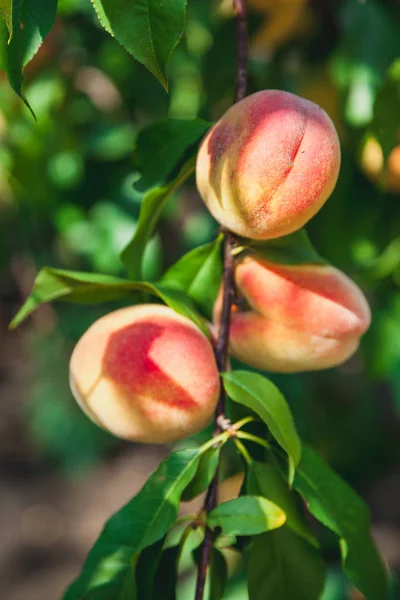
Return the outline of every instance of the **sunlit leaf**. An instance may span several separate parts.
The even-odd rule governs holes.
[[[137,60],[146,66],[167,90],[168,85],[166,71],[166,67],[172,53],[182,36],[185,19],[185,12],[187,0],[171,0],[167,2],[161,2],[157,0],[92,0],[99,19],[104,28]]]
[[[263,496],[281,508],[286,513],[286,527],[287,527],[313,545],[318,547],[318,543],[300,510],[296,502],[293,491],[291,491],[278,470],[271,465],[266,463],[252,462],[249,466],[246,481],[247,494]]]
[[[44,303],[55,301],[61,301],[80,304],[96,304],[112,300],[127,298],[137,299],[139,293],[144,293],[156,296],[177,312],[190,319],[200,327],[206,335],[209,335],[208,330],[194,308],[190,299],[180,290],[170,289],[166,286],[144,282],[135,282],[118,278],[111,276],[47,268],[43,268],[36,278],[32,292],[11,322],[10,327],[15,328],[38,307]]]
[[[223,373],[224,386],[229,397],[234,401],[251,409],[266,423],[271,433],[280,445],[288,453],[290,465],[290,481],[293,481],[294,471],[299,463],[301,455],[301,443],[295,427],[292,414],[286,400],[275,385],[262,375],[246,371],[236,371]]]
[[[213,529],[219,526],[224,534],[240,535],[245,536],[259,534],[282,526],[286,519],[284,511],[268,500],[259,496],[241,496],[235,499],[222,503],[210,512],[207,518],[207,523],[209,527]]]
[[[80,575],[67,591],[63,600],[127,600],[136,597],[134,577],[134,566],[140,551],[161,539],[173,523],[177,515],[181,493],[195,474],[200,456],[200,451],[195,449],[187,449],[169,455],[151,476],[137,495],[108,521],[98,539],[90,552]]]

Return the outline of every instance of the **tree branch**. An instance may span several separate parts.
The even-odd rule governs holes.
[[[247,12],[247,0],[232,0],[236,11],[236,66],[236,85],[234,102],[237,102],[241,100],[246,96],[247,86],[248,45],[248,35]]]
[[[224,254],[223,299],[220,326],[215,346],[215,355],[219,373],[224,372],[227,367],[231,310],[235,299],[234,270],[234,263],[232,252],[237,240],[234,235],[228,231],[224,231]],[[237,37],[236,50],[237,54],[236,85],[234,103],[246,97],[247,80],[248,42],[246,0],[233,0],[236,13]],[[210,564],[214,537],[212,530],[206,527],[205,536],[202,547],[197,577],[195,600],[203,600],[207,571]],[[204,511],[206,515],[217,505],[218,474],[218,469],[209,487],[204,504]],[[221,417],[224,417],[225,411],[226,394],[221,379],[221,389],[215,417],[214,437],[221,433]]]

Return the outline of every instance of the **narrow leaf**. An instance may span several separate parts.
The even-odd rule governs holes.
[[[155,543],[145,548],[141,553],[136,565],[135,576],[137,592],[138,598],[145,598],[149,600],[152,600],[153,591],[156,574],[159,566],[166,537],[165,536]]]
[[[177,173],[185,159],[185,163],[197,153],[197,144],[213,124],[200,119],[166,119],[154,123],[145,128],[140,132],[136,143],[134,165],[141,173],[141,177],[133,186],[139,191],[145,192],[150,188],[161,186],[167,183],[173,172]]]
[[[365,596],[367,600],[385,600],[387,596],[387,581],[384,568],[370,532],[370,519],[368,509],[359,496],[310,448],[304,447],[300,464],[297,469],[294,486],[305,500],[312,515],[339,536],[344,570],[354,584]]]
[[[165,286],[143,282],[135,282],[110,276],[45,268],[38,273],[32,292],[10,324],[10,328],[15,328],[40,305],[47,302],[56,301],[84,304],[94,304],[124,298],[135,298],[139,292],[150,294],[158,297],[177,312],[190,319],[200,327],[206,335],[210,335],[201,318],[197,313],[190,299],[182,292]]]
[[[219,526],[224,534],[240,535],[245,536],[259,534],[282,526],[286,519],[285,513],[276,505],[262,497],[256,496],[240,496],[240,497],[221,504],[211,511],[207,518],[207,524],[213,529]]]
[[[318,600],[323,590],[325,577],[325,565],[318,551],[292,533],[286,525],[279,529],[254,537],[250,555],[248,571],[248,580],[249,600]]]
[[[215,547],[213,547],[210,566],[209,591],[208,600],[222,600],[224,593],[228,577],[228,570],[225,558],[222,552]]]
[[[186,0],[175,0],[167,2],[161,2],[157,0],[92,0],[99,19],[103,27],[137,60],[146,66],[149,71],[153,73],[163,86],[167,89],[166,67],[172,53],[182,36],[185,19]]]
[[[141,279],[142,275],[142,261],[145,248],[147,243],[153,234],[155,228],[159,219],[166,200],[194,171],[194,161],[190,159],[182,168],[178,176],[172,182],[165,186],[153,189],[148,192],[142,201],[138,224],[132,239],[121,253],[121,258],[130,278],[135,279]]]
[[[200,451],[196,449],[187,449],[169,455],[151,476],[138,494],[109,520],[89,554],[80,576],[66,592],[63,600],[128,600],[127,589],[127,582],[133,582],[133,568],[140,551],[161,539],[172,525],[177,515],[181,493],[196,472]],[[129,593],[134,588],[130,584]]]
[[[204,453],[200,458],[196,474],[182,494],[181,500],[185,502],[191,500],[205,491],[209,486],[217,470],[220,453],[220,447],[216,448],[211,448]]]
[[[300,460],[301,454],[301,443],[295,427],[291,411],[284,397],[273,383],[260,374],[240,370],[222,374],[227,394],[232,400],[251,409],[266,423],[271,433],[280,445],[288,454],[290,466],[290,483],[293,479],[294,471]]]
[[[317,547],[318,543],[304,517],[301,513],[294,497],[294,492],[289,490],[289,487],[277,469],[266,463],[252,462],[248,468],[246,481],[247,493],[251,495],[263,496],[281,508],[286,513],[286,526],[305,540]]]
[[[216,241],[197,248],[191,251],[185,255],[166,272],[161,281],[169,285],[183,290],[188,296],[192,298],[203,311],[207,318],[211,318],[214,305],[221,283],[223,269],[221,253],[221,245],[222,239],[218,238]]]
[[[178,567],[181,550],[180,546],[174,546],[163,551],[161,559],[153,584],[155,589],[152,596],[143,596],[147,600],[176,600],[176,591],[178,575]]]

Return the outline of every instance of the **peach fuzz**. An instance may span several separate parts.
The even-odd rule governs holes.
[[[106,315],[95,322],[79,340],[73,352],[70,363],[70,385],[75,398],[90,418],[101,427],[121,438],[144,443],[164,443],[176,441],[199,431],[211,422],[218,400],[220,385],[219,376],[211,344],[204,334],[188,319],[161,305],[139,305],[121,309]]]
[[[243,311],[234,306],[231,317],[230,350],[232,355],[247,364],[263,370],[279,372],[293,372],[317,370],[333,367],[347,360],[358,348],[360,338],[370,325],[370,310],[363,293],[347,276],[333,267],[309,264],[294,266],[277,265],[262,258],[247,256],[236,265],[235,280],[238,293],[248,304],[251,309]],[[221,292],[214,307],[214,322],[219,324],[222,300]]]
[[[340,169],[340,144],[334,125],[326,113],[316,104],[287,92],[276,90],[267,90],[256,93],[233,105],[208,133],[202,143],[198,154],[196,170],[197,187],[209,210],[219,223],[238,235],[253,239],[270,239],[286,235],[302,227],[321,207],[333,191]]]

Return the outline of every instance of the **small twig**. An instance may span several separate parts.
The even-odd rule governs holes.
[[[224,372],[227,367],[231,309],[235,301],[234,268],[233,248],[237,245],[235,236],[228,231],[224,231],[224,263],[223,286],[223,300],[219,332],[215,347],[215,355],[219,373]],[[237,27],[237,58],[236,87],[234,103],[246,97],[247,81],[247,62],[248,58],[247,41],[247,21],[246,0],[232,0],[236,11]],[[210,563],[214,537],[213,531],[206,527],[197,576],[195,600],[203,600],[207,571]],[[222,433],[221,425],[224,421],[226,396],[223,383],[221,378],[221,390],[215,417],[214,437]],[[209,487],[203,509],[206,515],[217,505],[218,469]]]

